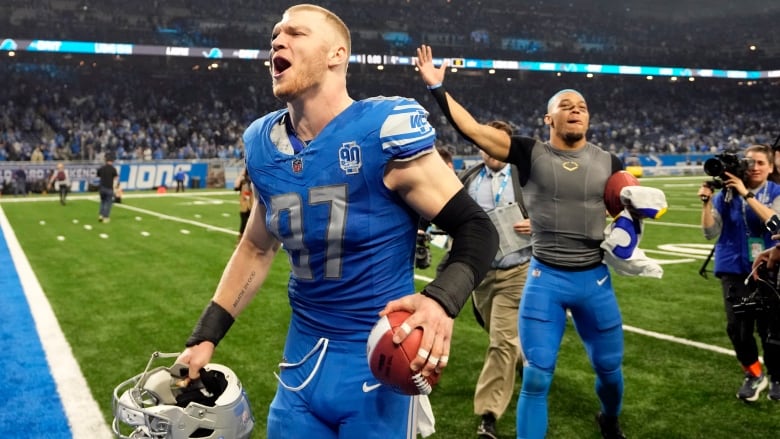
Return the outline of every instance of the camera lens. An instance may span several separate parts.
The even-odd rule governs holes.
[[[725,167],[723,163],[720,159],[716,158],[710,158],[705,161],[703,167],[706,174],[712,176],[719,176],[723,174]]]

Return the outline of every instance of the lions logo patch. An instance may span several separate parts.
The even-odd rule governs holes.
[[[354,141],[350,142],[344,143],[338,150],[339,163],[340,167],[345,173],[347,175],[351,175],[359,173],[362,163],[361,150],[359,145]]]

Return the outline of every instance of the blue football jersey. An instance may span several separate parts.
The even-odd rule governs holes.
[[[303,331],[329,338],[345,340],[362,340],[378,318],[378,313],[389,301],[413,292],[413,258],[418,215],[382,183],[386,164],[392,160],[407,160],[433,151],[435,131],[427,121],[428,112],[414,100],[397,97],[377,97],[355,102],[335,118],[300,152],[293,152],[285,126],[286,110],[273,112],[255,121],[244,133],[248,172],[266,209],[266,228],[282,242],[291,266],[288,293],[296,325]]]

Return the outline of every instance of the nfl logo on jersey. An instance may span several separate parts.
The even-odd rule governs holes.
[[[361,151],[360,146],[354,141],[348,142],[342,144],[338,151],[340,168],[348,175],[357,174],[362,166]]]
[[[298,173],[302,172],[303,165],[302,160],[299,158],[295,158],[292,162],[292,164],[291,164],[293,172]]]

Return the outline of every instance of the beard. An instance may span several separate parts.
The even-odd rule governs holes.
[[[272,79],[272,90],[275,97],[284,102],[288,102],[299,97],[309,90],[318,87],[327,70],[327,66],[321,66],[315,63],[309,63],[303,62],[297,65],[300,70],[292,72],[280,81]]]
[[[306,81],[303,81],[301,77],[298,76],[286,79],[285,81],[279,82],[273,79],[272,90],[275,97],[283,102],[288,102],[294,99],[301,94],[301,93],[306,87]]]
[[[582,140],[586,135],[582,132],[574,132],[568,131],[570,132],[564,132],[559,134],[559,136],[562,140],[568,144],[572,144]]]

